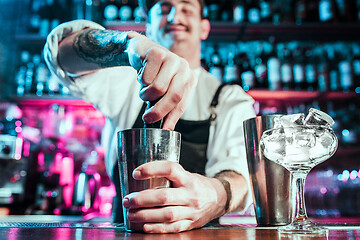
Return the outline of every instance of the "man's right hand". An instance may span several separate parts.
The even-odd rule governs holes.
[[[143,119],[147,123],[151,123],[156,122],[164,118],[163,128],[172,130],[185,110],[189,94],[194,82],[194,74],[191,70],[186,60],[178,56],[160,45],[155,43],[146,37],[136,32],[128,32],[129,43],[127,49],[130,63],[138,72],[138,80],[141,84],[140,95],[141,99],[145,101],[151,101],[158,100],[154,106],[144,113]]]

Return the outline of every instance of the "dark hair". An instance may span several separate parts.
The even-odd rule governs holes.
[[[139,4],[139,5],[142,9],[144,14],[147,16],[149,12],[149,10],[159,1],[157,0],[138,0]],[[201,17],[203,17],[204,1],[205,0],[198,0],[198,1],[200,4],[200,9]]]

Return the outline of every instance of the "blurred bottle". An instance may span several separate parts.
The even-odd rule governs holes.
[[[42,60],[38,65],[35,77],[36,85],[36,87],[35,92],[37,96],[41,96],[45,94],[43,93],[47,93],[46,91],[47,89],[46,84],[50,76],[50,72],[48,68],[44,62]]]
[[[272,20],[273,24],[277,25],[281,23],[282,21],[282,16],[283,18],[282,11],[282,0],[273,0],[272,3]]]
[[[135,7],[133,13],[134,20],[137,24],[138,23],[145,21],[144,14],[138,3],[138,1],[136,0],[135,3]]]
[[[237,64],[235,64],[235,53],[234,48],[230,48],[230,49],[228,52],[227,64],[225,65],[224,70],[224,82],[239,82],[240,78],[239,77],[239,68]]]
[[[218,47],[216,46],[214,46],[212,53],[211,51],[208,67],[209,65],[209,73],[210,73],[216,78],[220,81],[223,82],[223,66],[222,64],[220,55],[218,51]]]
[[[294,62],[293,66],[294,80],[294,86],[295,90],[305,90],[307,89],[306,85],[305,76],[305,64],[304,66],[305,58],[302,50],[303,49],[299,46],[295,48],[294,53]]]
[[[272,45],[272,49],[269,55],[268,61],[267,62],[268,76],[269,90],[280,90],[281,88],[281,74],[280,69],[281,63],[279,58],[278,57],[276,46],[273,41]]]
[[[300,25],[307,21],[308,14],[307,3],[306,5],[306,0],[296,0],[295,3],[295,23],[298,25]]]
[[[27,65],[30,60],[30,53],[27,51],[22,51],[20,55],[20,64],[18,68],[17,72],[15,75],[15,82],[17,86],[16,94],[19,96],[20,96],[24,95],[25,91],[25,83],[26,79]]]
[[[246,8],[246,4],[244,0],[236,0],[234,4],[233,15],[233,21],[236,23],[240,23],[245,22],[247,21],[246,14],[247,10]]]
[[[133,8],[130,4],[128,0],[122,0],[121,3],[121,5],[119,9],[119,17],[121,21],[125,22],[129,21],[133,18],[132,14],[133,12]]]
[[[320,22],[337,22],[338,20],[338,16],[337,9],[336,5],[335,0],[320,0],[319,3],[319,18]]]
[[[340,62],[338,63],[340,83],[341,88],[344,92],[348,92],[352,90],[353,90],[353,79],[352,68],[350,50],[343,44],[341,44],[343,47],[338,46],[342,49],[340,58]]]
[[[27,30],[31,33],[39,33],[41,20],[41,16],[39,15],[39,11],[42,6],[45,3],[41,0],[33,0],[31,4],[30,16],[29,25],[29,30]]]
[[[249,56],[245,53],[244,52],[241,56],[241,76],[242,86],[245,91],[247,91],[255,88],[256,81],[255,74],[250,62]]]
[[[259,2],[260,12],[261,22],[271,22],[272,20],[272,16],[271,5],[269,0],[260,0]]]
[[[357,43],[353,43],[352,46],[352,65],[354,76],[354,84],[355,88],[359,88],[360,86],[360,45]]]
[[[247,18],[249,23],[259,23],[261,19],[261,12],[260,8],[259,1],[255,0],[248,0],[248,5]]]
[[[326,49],[328,66],[329,76],[329,89],[332,91],[338,91],[340,90],[340,86],[339,71],[338,64],[339,58],[338,58],[333,45],[329,45]]]
[[[291,52],[283,43],[279,49],[279,55],[281,63],[281,73],[282,89],[285,90],[290,90],[294,88],[293,83],[293,74],[292,67],[293,69],[292,62]]]
[[[336,0],[338,10],[339,14],[340,21],[347,22],[353,22],[357,21],[357,13],[356,9],[357,5],[356,0]]]
[[[310,49],[306,49],[305,54],[307,60],[305,66],[305,74],[307,89],[309,91],[314,91],[318,90],[317,76],[316,65],[316,61],[315,54],[312,48],[308,48]]]
[[[221,21],[226,22],[232,21],[233,17],[233,4],[230,2],[229,4],[229,0],[220,0],[220,12],[219,16]]]
[[[346,114],[344,114],[343,113],[341,122],[342,126],[342,140],[344,145],[347,146],[358,146],[358,142],[357,125],[359,119],[357,119],[357,114],[353,114],[358,112],[357,107],[354,103],[351,103],[346,110]]]
[[[27,63],[27,68],[25,76],[25,89],[24,93],[26,94],[30,94],[31,93],[31,89],[33,82],[35,67],[34,63],[32,60]]]
[[[206,2],[207,4],[207,11],[208,19],[211,21],[219,21],[220,19],[220,4],[219,0],[210,0]]]
[[[119,1],[115,0],[108,0],[104,6],[104,13],[103,13],[105,21],[113,21],[119,19],[119,13],[120,5]]]
[[[259,48],[256,55],[255,60],[255,68],[254,66],[256,81],[256,87],[259,89],[268,89],[268,76],[267,63],[268,59],[266,54],[265,51],[264,44],[262,43],[260,43],[258,44]]]

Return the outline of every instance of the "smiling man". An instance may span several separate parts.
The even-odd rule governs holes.
[[[115,185],[119,188],[118,171],[116,160],[116,131],[129,128],[142,127],[142,120],[150,124],[164,118],[164,129],[174,129],[182,133],[182,144],[180,164],[169,162],[154,162],[140,166],[133,174],[134,178],[139,180],[154,177],[166,177],[172,181],[172,188],[153,189],[126,196],[122,200],[118,189],[118,202],[114,202],[115,220],[117,223],[122,218],[121,204],[130,211],[129,218],[132,222],[144,223],[143,231],[150,233],[162,233],[179,232],[201,227],[210,221],[232,211],[246,209],[251,203],[250,189],[242,125],[243,120],[255,116],[252,105],[254,100],[246,94],[240,86],[222,86],[220,82],[202,68],[200,60],[201,41],[206,39],[210,30],[209,20],[203,18],[202,13],[204,4],[202,0],[167,0],[147,2],[143,0],[139,1],[147,16],[146,36],[137,33],[108,30],[97,24],[89,21],[78,20],[62,24],[49,34],[45,48],[45,56],[48,66],[71,91],[75,95],[93,103],[106,117],[108,121],[104,129],[103,140],[107,150],[105,160],[109,175],[113,177]],[[160,99],[153,107],[146,111],[144,102]]]

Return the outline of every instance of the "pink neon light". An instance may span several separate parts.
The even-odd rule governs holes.
[[[22,123],[21,121],[17,120],[15,123],[16,128],[17,127],[21,127]]]
[[[18,126],[18,127],[15,128],[15,130],[17,133],[21,133],[22,132],[22,128]]]
[[[15,157],[14,155],[15,160],[20,160],[21,158],[22,151],[23,139],[18,137],[15,141]]]

